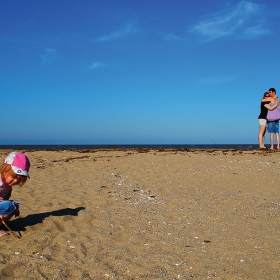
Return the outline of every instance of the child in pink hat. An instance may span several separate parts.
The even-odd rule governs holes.
[[[11,152],[8,156],[4,161],[2,165],[0,170],[1,174],[0,183],[0,226],[2,225],[2,221],[7,221],[13,216],[19,216],[19,202],[16,200],[9,200],[11,196],[13,186],[18,185],[23,186],[26,182],[29,177],[30,162],[27,156],[22,153],[18,152]],[[8,235],[8,232],[4,231],[5,230],[0,230],[0,236]]]

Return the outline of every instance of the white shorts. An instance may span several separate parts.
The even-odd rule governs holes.
[[[259,125],[262,126],[266,126],[267,124],[267,120],[265,119],[258,119]]]

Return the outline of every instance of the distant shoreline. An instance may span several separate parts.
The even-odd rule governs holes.
[[[144,152],[144,151],[153,150],[161,151],[166,150],[170,151],[171,150],[191,151],[198,150],[205,150],[209,151],[214,150],[230,150],[245,151],[258,150],[258,144],[185,144],[187,145],[179,144],[181,145],[173,144],[168,145],[166,144],[162,144],[126,145],[117,144],[119,145],[113,145],[107,144],[109,145],[0,145],[0,150],[19,150],[36,151],[40,150],[51,151],[60,151],[64,150],[81,151],[109,150],[136,150]]]

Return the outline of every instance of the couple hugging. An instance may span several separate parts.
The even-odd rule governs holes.
[[[278,151],[280,149],[279,136],[279,129],[280,109],[279,102],[277,97],[275,88],[270,88],[268,92],[265,92],[261,101],[260,109],[262,109],[258,118],[260,130],[259,129],[259,134],[258,138],[259,142],[259,149],[267,149],[264,145],[264,137],[267,129],[270,134],[270,150],[274,150],[274,134],[276,135],[276,139],[277,149]]]

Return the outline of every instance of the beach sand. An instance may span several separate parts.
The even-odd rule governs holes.
[[[280,279],[280,225],[279,221],[280,207],[280,153],[267,151],[197,150],[156,150],[152,149],[122,150],[58,151],[23,151],[31,160],[30,180],[22,187],[14,186],[12,198],[20,201],[21,216],[8,222],[8,226],[22,238],[17,239],[12,235],[0,238],[0,279],[254,279]],[[1,150],[0,155],[3,160],[10,151]]]

